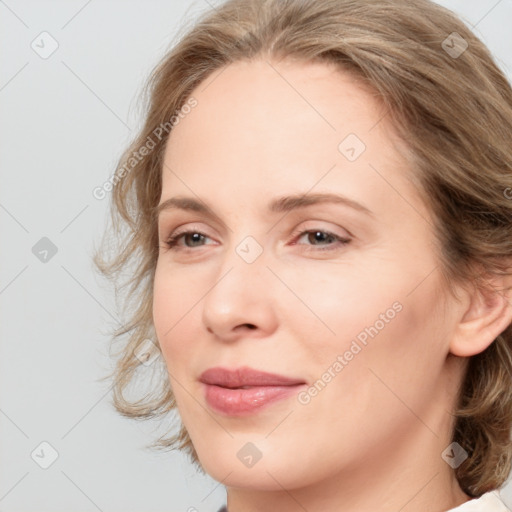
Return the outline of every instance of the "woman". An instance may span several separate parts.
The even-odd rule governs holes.
[[[185,450],[198,467],[226,486],[228,512],[277,511],[507,511],[498,491],[510,473],[512,410],[512,146],[512,88],[481,41],[452,12],[427,0],[230,0],[203,17],[188,31],[151,74],[145,125],[120,161],[113,192],[113,236],[120,244],[109,262],[98,251],[95,262],[105,274],[121,279],[119,272],[134,263],[129,296],[134,301],[129,323],[114,336],[129,335],[114,374],[114,403],[119,412],[133,418],[160,416],[177,409],[181,420],[178,433],[153,445]],[[148,368],[154,357],[162,361],[166,373],[152,392],[137,402],[122,395],[142,362]]]

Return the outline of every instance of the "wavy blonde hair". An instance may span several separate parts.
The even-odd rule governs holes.
[[[183,107],[194,89],[213,72],[233,62],[261,57],[290,58],[310,62],[334,63],[362,81],[382,100],[401,140],[407,145],[412,179],[435,216],[436,235],[441,246],[441,270],[447,284],[466,282],[489,286],[479,269],[485,269],[487,276],[511,274],[512,236],[512,88],[483,43],[453,12],[428,0],[229,0],[194,22],[153,70],[145,87],[145,118],[142,128],[119,160],[115,176],[110,213],[112,225],[104,234],[101,248],[95,251],[94,261],[99,271],[115,282],[116,298],[122,291],[123,313],[129,317],[125,324],[114,331],[112,340],[121,343],[114,371],[106,377],[112,381],[114,407],[124,416],[141,419],[165,416],[177,407],[167,374],[163,373],[142,397],[130,399],[126,395],[129,385],[138,382],[138,370],[148,370],[134,354],[148,338],[156,341],[155,351],[162,361],[152,321],[153,280],[158,254],[158,238],[155,208],[161,197],[163,159],[166,137],[156,140],[155,129],[165,124]],[[454,416],[453,439],[467,451],[470,457],[455,470],[461,488],[473,498],[502,486],[511,470],[512,382],[512,328],[510,324],[485,351],[469,358]],[[150,447],[184,450],[201,471],[200,460],[181,421],[177,432],[159,437]],[[151,137],[156,144],[140,161],[130,160]]]

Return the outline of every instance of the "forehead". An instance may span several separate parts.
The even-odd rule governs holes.
[[[222,185],[228,200],[238,193],[260,190],[261,194],[277,193],[282,189],[292,192],[311,188],[317,183],[325,188],[342,187],[343,191],[361,197],[361,182],[366,184],[365,196],[389,194],[391,183],[399,190],[407,186],[407,167],[394,146],[396,139],[387,119],[384,107],[361,81],[329,64],[286,61],[275,62],[262,60],[236,62],[216,71],[190,94],[198,103],[173,129],[169,137],[164,158],[162,196],[194,192],[200,196],[213,193],[213,188]]]
[[[368,134],[383,117],[384,109],[362,84],[351,75],[342,72],[331,64],[282,61],[255,60],[237,62],[217,70],[191,93],[198,105],[171,131],[167,147],[170,158],[179,157],[181,152],[187,152],[188,158],[192,157],[192,147],[205,152],[217,148],[219,144],[230,146],[232,155],[238,150],[259,150],[263,157],[268,153],[275,155],[292,152],[303,158],[322,140],[323,150],[329,149],[336,154],[339,142],[350,133],[356,133],[360,139],[369,139]],[[376,130],[372,138],[379,136]]]

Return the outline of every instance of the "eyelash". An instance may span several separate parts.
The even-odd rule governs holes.
[[[331,251],[336,250],[350,243],[351,239],[345,238],[328,231],[319,229],[310,229],[312,230],[295,231],[292,236],[299,239],[306,234],[319,232],[325,234],[329,238],[333,238],[340,244],[329,244],[328,246],[312,249],[315,251]],[[198,234],[206,238],[210,238],[207,235],[197,230],[189,230],[187,231],[179,232],[165,240],[165,247],[169,250],[177,251],[184,250],[193,250],[195,247],[181,247],[177,245],[179,239],[190,234]],[[320,247],[319,246],[311,245],[310,248]],[[296,241],[295,243],[292,245],[296,245]]]

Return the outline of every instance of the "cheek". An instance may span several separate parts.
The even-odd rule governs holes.
[[[338,403],[343,411],[350,411],[360,417],[358,424],[364,431],[373,432],[374,426],[396,428],[396,419],[401,417],[404,421],[411,419],[409,409],[422,412],[435,388],[445,360],[442,318],[435,314],[435,296],[424,291],[407,296],[408,293],[384,294],[377,300],[357,302],[364,305],[343,310],[348,314],[344,323],[340,317],[338,324],[340,331],[337,345],[330,344],[330,352],[323,362],[322,371],[331,368],[339,355],[343,356],[342,367],[337,366],[339,378],[334,379],[336,382],[325,396],[326,403]]]
[[[330,338],[317,332],[315,346],[310,345],[307,352],[309,388],[299,401],[296,430],[300,432],[301,424],[313,425],[318,443],[314,450],[320,450],[328,439],[331,453],[326,456],[326,464],[336,464],[345,457],[356,457],[383,446],[391,435],[399,437],[419,423],[416,415],[424,417],[441,371],[443,359],[440,343],[436,338],[439,329],[435,319],[426,317],[426,297],[401,296],[400,304],[393,308],[393,294],[381,296],[382,302],[373,298],[371,304],[366,301],[340,305],[341,315],[330,317],[331,322],[337,320],[337,336]],[[389,308],[387,323],[378,317]],[[350,439],[350,446],[346,445],[345,439]],[[327,323],[329,318],[325,310]]]
[[[197,285],[184,278],[184,274],[171,268],[167,268],[159,264],[155,273],[153,292],[153,320],[156,333],[162,349],[165,360],[170,368],[174,361],[178,361],[183,353],[194,348],[188,343],[181,341],[192,335],[190,330],[194,326],[199,326],[198,315],[200,311],[199,304],[202,295],[201,290],[197,290]],[[172,352],[172,358],[168,357]]]
[[[380,273],[362,272],[356,268],[342,268],[343,278],[336,278],[313,280],[305,273],[294,290],[311,309],[299,315],[296,308],[289,308],[287,326],[294,326],[293,337],[301,344],[308,361],[307,369],[309,381],[330,380],[329,374],[344,375],[343,379],[337,379],[342,399],[349,401],[359,393],[346,394],[346,388],[357,389],[370,401],[364,390],[376,384],[380,389],[378,395],[391,393],[379,379],[402,390],[406,396],[415,391],[420,392],[428,382],[434,382],[441,370],[445,356],[444,349],[446,332],[438,307],[439,299],[436,293],[437,282],[434,277],[415,288],[424,276],[420,271],[397,273],[395,266],[389,266],[386,273],[382,264]]]
[[[287,328],[294,330],[294,337],[311,355],[316,371],[318,364],[324,365],[350,348],[352,341],[356,339],[363,348],[373,338],[384,338],[383,333],[390,330],[391,325],[400,321],[399,317],[403,314],[403,303],[405,294],[400,292],[400,283],[390,275],[389,279],[382,273],[370,273],[366,265],[364,272],[354,264],[346,264],[326,272],[325,268],[317,272],[314,268],[301,270],[301,280],[293,279],[292,271],[282,271],[283,280],[294,283],[294,293],[300,298],[300,302],[288,293],[288,298],[281,296],[279,306],[285,317],[283,321]],[[409,311],[412,322],[416,313]]]

